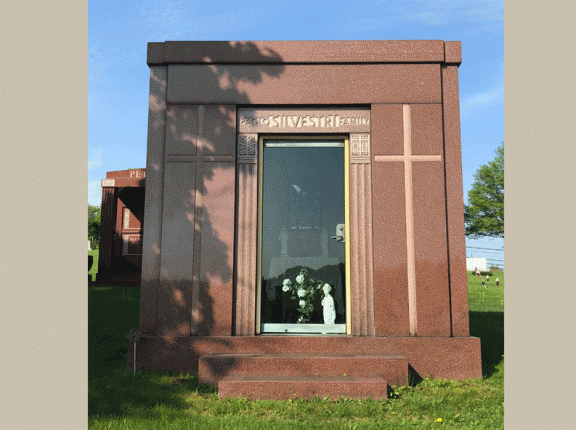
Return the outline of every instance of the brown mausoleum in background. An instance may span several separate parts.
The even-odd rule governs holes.
[[[142,255],[142,235],[143,231],[145,184],[146,168],[106,172],[106,178],[101,181],[102,188],[101,225],[98,270],[96,282],[102,284],[140,286]]]
[[[427,41],[310,41],[302,42],[177,42],[149,43],[147,62],[151,69],[140,322],[141,337],[136,348],[136,368],[198,372],[200,382],[218,386],[219,394],[274,398],[317,395],[386,397],[387,384],[407,384],[408,374],[454,379],[481,378],[480,339],[469,336],[458,88],[458,67],[461,62],[461,42]],[[343,324],[299,326],[288,321],[266,320],[280,315],[268,312],[283,296],[273,281],[297,274],[273,265],[287,261],[318,274],[327,268],[341,268],[343,283],[332,282],[334,297],[345,301],[336,305]],[[324,146],[343,159],[343,173],[327,180],[310,169],[310,196],[293,181],[277,189],[291,198],[289,208],[272,215],[270,191],[286,172],[301,168],[295,163],[270,173],[274,154],[315,154]],[[338,190],[342,190],[342,215],[335,233],[329,221]],[[315,204],[308,203],[319,180],[324,188],[333,186],[333,194],[315,194]],[[133,345],[128,346],[129,370],[134,366]],[[346,258],[333,264],[338,254]],[[315,164],[321,172],[323,161]]]

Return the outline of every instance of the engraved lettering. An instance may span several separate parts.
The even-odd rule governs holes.
[[[239,116],[239,126],[251,129],[262,128],[317,128],[330,128],[365,127],[370,126],[370,119],[363,116],[342,116],[335,112],[331,113],[324,111],[324,115],[308,114],[300,115],[290,111],[286,114],[268,114],[264,112],[260,113],[244,113]]]

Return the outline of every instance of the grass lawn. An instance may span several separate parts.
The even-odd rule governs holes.
[[[138,327],[139,307],[139,288],[123,287],[89,287],[89,373],[88,382],[89,428],[94,429],[389,429],[411,428],[504,429],[504,400],[503,365],[504,343],[503,294],[504,274],[495,272],[486,290],[473,275],[468,275],[471,336],[481,337],[483,379],[460,382],[426,379],[409,387],[393,387],[393,394],[387,401],[357,400],[342,400],[335,402],[325,400],[267,401],[232,399],[219,399],[213,389],[198,387],[196,375],[176,374],[140,371],[135,375],[127,372],[127,342],[125,337],[129,330]],[[500,287],[494,287],[495,277],[500,277]]]
[[[88,251],[88,256],[93,256],[93,264],[91,268],[88,273],[88,274],[92,276],[92,280],[94,280],[94,276],[98,271],[98,267],[99,249],[95,249]]]

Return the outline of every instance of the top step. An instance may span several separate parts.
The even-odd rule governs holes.
[[[408,360],[400,355],[372,355],[360,354],[356,355],[316,354],[208,354],[200,357],[198,364],[198,377],[200,385],[210,385],[217,388],[219,380],[227,376],[256,375],[310,377],[383,377],[390,385],[408,385]]]

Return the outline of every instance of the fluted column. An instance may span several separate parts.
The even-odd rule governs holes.
[[[256,276],[257,256],[258,182],[257,146],[258,134],[238,134],[237,157],[238,186],[237,221],[237,234],[236,241],[237,245],[236,282],[236,335],[255,335],[255,330],[257,281]]]
[[[372,203],[370,149],[370,133],[350,133],[350,140],[351,145],[350,152],[350,260],[351,264],[350,270],[351,325],[352,335],[374,335],[373,277],[372,242]]]

